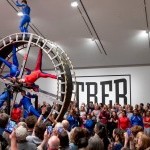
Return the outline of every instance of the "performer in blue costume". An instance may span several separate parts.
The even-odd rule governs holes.
[[[27,33],[28,32],[28,28],[30,21],[30,7],[28,5],[26,0],[22,0],[21,5],[18,1],[18,0],[16,2],[16,6],[23,8],[22,9],[23,16],[22,14],[21,19],[19,27],[21,32],[26,32]]]
[[[9,99],[7,98],[12,98],[11,94],[10,96],[10,91],[7,90],[3,92],[0,96],[0,109],[2,107],[4,102],[7,100]]]
[[[22,89],[21,94],[23,97],[20,101],[19,105],[17,106],[20,107],[23,105],[24,111],[25,109],[24,114],[24,118],[26,118],[30,113],[38,117],[41,115],[38,113],[38,112],[33,106],[31,102],[31,98],[35,98],[36,95],[32,95],[29,93],[25,94],[27,93],[23,90]]]
[[[10,77],[18,77],[20,73],[19,68],[18,70],[19,65],[16,53],[16,48],[17,47],[13,46],[12,55],[13,63],[9,62],[1,57],[0,56],[0,61],[2,61],[5,65],[9,67],[10,71],[11,72],[7,74],[3,77],[5,78]]]
[[[10,94],[6,91],[4,91],[0,96],[0,107],[2,107],[4,102],[8,99],[9,95]]]

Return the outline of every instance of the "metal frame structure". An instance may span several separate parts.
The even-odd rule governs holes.
[[[51,100],[53,96],[53,101],[59,105],[59,108],[57,108],[57,111],[55,107],[52,108],[51,114],[55,112],[57,114],[55,119],[58,121],[62,119],[70,103],[71,99],[75,99],[76,93],[76,79],[75,74],[72,63],[67,55],[59,46],[52,42],[38,35],[31,33],[16,33],[11,35],[10,35],[0,40],[0,56],[8,60],[11,58],[12,54],[12,52],[11,54],[13,44],[15,44],[17,48],[17,51],[21,50],[24,48],[26,49],[26,53],[24,57],[23,63],[22,63],[20,72],[21,72],[19,77],[22,77],[26,63],[28,55],[32,46],[35,46],[41,48],[46,54],[49,58],[55,69],[55,74],[56,72],[57,77],[61,77],[62,79],[61,81],[57,79],[57,95],[54,95],[45,91],[41,90],[39,91],[44,94],[46,94]],[[0,61],[0,73],[2,73],[4,69],[5,65],[3,65]]]

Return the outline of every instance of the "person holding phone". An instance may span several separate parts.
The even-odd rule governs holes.
[[[14,130],[13,131],[10,136],[11,145],[10,149],[15,150],[37,150],[37,148],[36,144],[29,142],[26,140],[27,134],[27,129],[25,127],[21,126],[18,127]]]
[[[7,125],[6,126],[5,131],[9,133],[13,133],[12,132],[17,125],[18,124],[14,121],[12,120],[9,120]]]

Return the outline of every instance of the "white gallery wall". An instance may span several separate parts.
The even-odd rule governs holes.
[[[122,75],[122,77],[116,76],[116,78],[124,78],[124,75],[130,75],[131,77],[131,85],[130,89],[131,93],[131,104],[133,105],[138,104],[142,102],[146,104],[146,103],[150,102],[150,66],[142,66],[140,67],[125,67],[109,68],[91,69],[82,69],[76,70],[77,82],[78,80],[78,76],[102,76],[104,81],[104,77],[105,79],[105,81],[110,80],[112,75]],[[86,77],[82,79],[80,78],[79,77],[80,81],[83,80],[85,81],[86,79]],[[98,82],[97,80],[98,84],[100,82],[100,78],[97,78]],[[82,101],[87,102],[81,98],[80,103],[80,105]],[[100,98],[98,102],[100,103],[102,101],[100,96]],[[106,76],[109,75],[110,77],[109,79]],[[112,80],[113,80],[113,76],[112,76]],[[87,80],[89,80],[88,77]],[[95,79],[94,80],[95,82]]]

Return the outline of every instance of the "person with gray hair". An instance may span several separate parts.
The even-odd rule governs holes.
[[[26,142],[26,138],[28,134],[27,135],[27,130],[26,128],[22,126],[18,126],[15,130],[15,131],[12,132],[11,137],[11,149],[14,150],[14,149],[21,150],[26,150],[24,149],[31,150],[36,150],[37,148],[38,147],[34,144],[27,141]]]
[[[90,138],[88,142],[87,150],[104,150],[104,145],[101,139],[97,137],[94,136]]]
[[[66,131],[68,135],[69,139],[70,139],[69,124],[70,123],[66,120],[63,120],[62,123],[63,127]]]

